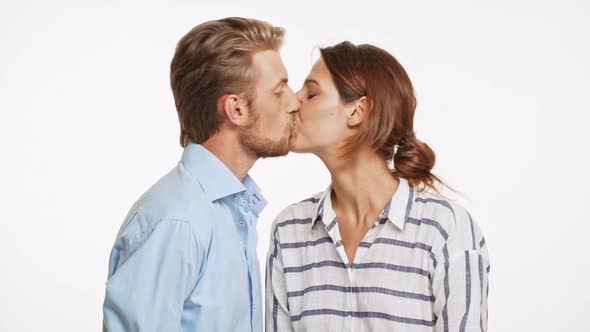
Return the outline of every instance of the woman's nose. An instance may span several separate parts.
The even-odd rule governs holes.
[[[300,103],[303,101],[303,90],[299,90],[299,91],[295,93],[296,96]]]

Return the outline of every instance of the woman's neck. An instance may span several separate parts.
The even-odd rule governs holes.
[[[396,190],[399,182],[391,173],[384,159],[376,153],[368,149],[357,152],[348,159],[344,160],[336,156],[325,156],[321,158],[331,173],[333,191],[332,196],[332,203],[334,211],[346,216],[346,220],[354,220],[358,222],[374,222],[369,217],[380,211],[389,201]]]

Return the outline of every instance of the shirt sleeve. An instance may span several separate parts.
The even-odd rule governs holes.
[[[109,275],[106,285],[106,292],[103,307],[103,331],[179,331],[183,304],[196,284],[200,261],[200,250],[191,226],[188,222],[176,220],[165,220],[152,223],[145,218],[136,215],[129,226],[143,229],[139,232],[122,233],[112,250],[109,265]]]
[[[454,206],[455,222],[436,260],[438,262],[433,274],[432,287],[435,298],[434,308],[435,318],[435,331],[439,332],[458,331],[487,331],[487,320],[488,308],[487,304],[488,292],[489,257],[483,236],[479,228],[466,210],[459,206]]]
[[[273,224],[270,242],[270,248],[267,257],[266,289],[265,322],[266,327],[265,331],[271,332],[282,331],[293,331],[293,328],[289,311],[287,298],[287,294],[280,248],[280,242],[278,236],[278,229],[277,220]]]

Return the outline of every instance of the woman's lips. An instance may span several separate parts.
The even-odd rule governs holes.
[[[294,114],[291,125],[292,131],[297,125],[297,123],[298,117],[295,115]]]
[[[297,117],[295,116],[293,116],[293,119],[291,123],[290,130],[290,138],[293,138],[296,134],[297,121]]]

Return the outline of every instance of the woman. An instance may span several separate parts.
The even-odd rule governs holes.
[[[416,103],[412,85],[403,67],[386,51],[370,45],[356,45],[346,42],[321,50],[321,57],[314,65],[302,88],[297,94],[302,104],[295,118],[291,144],[291,151],[318,155],[330,172],[332,182],[327,190],[287,208],[279,214],[272,229],[267,271],[266,331],[483,331],[487,328],[487,304],[489,261],[483,235],[464,207],[438,196],[438,189],[443,183],[431,173],[436,157],[427,145],[416,138],[412,128]]]

